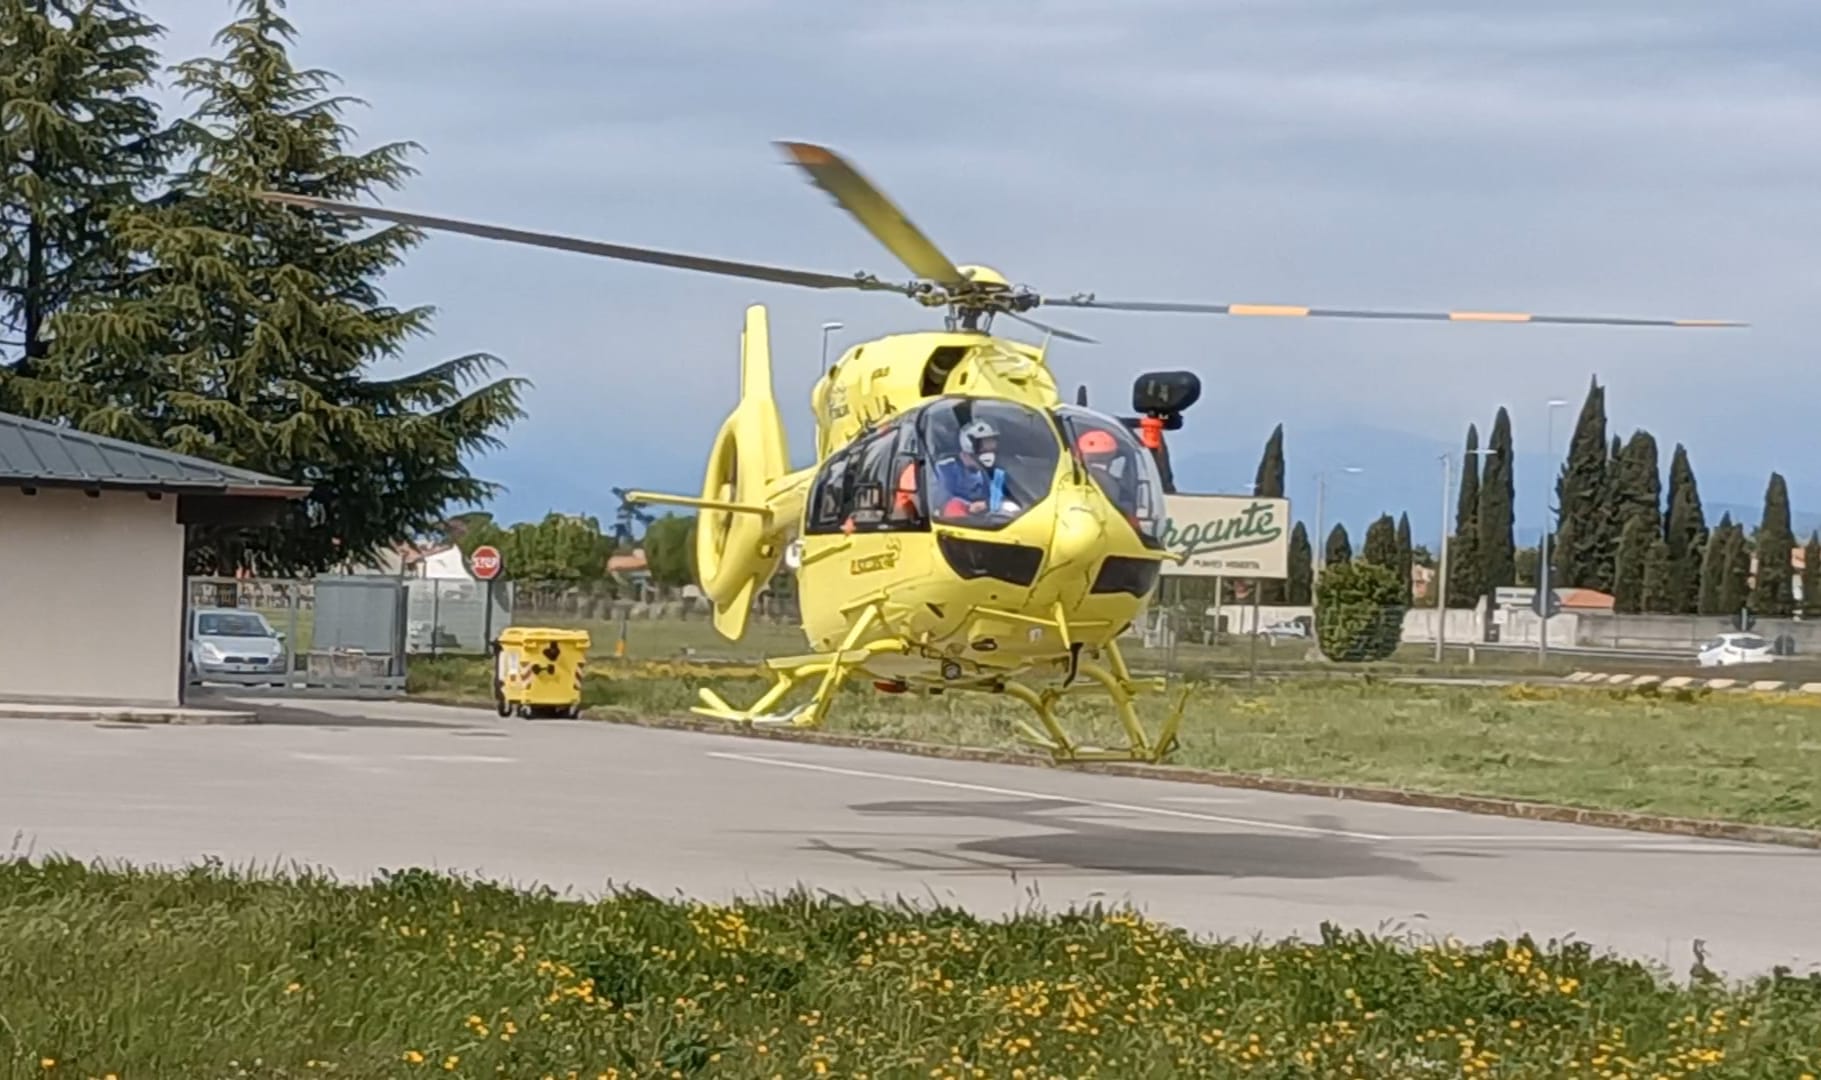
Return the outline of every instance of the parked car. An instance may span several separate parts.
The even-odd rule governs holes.
[[[188,666],[192,676],[236,674],[282,674],[288,670],[288,654],[283,633],[274,629],[261,613],[235,608],[203,608],[192,611],[187,647]]]
[[[1771,643],[1756,634],[1737,632],[1729,632],[1721,634],[1702,645],[1697,656],[1699,667],[1727,666],[1752,663],[1770,663],[1775,656]]]
[[[1293,639],[1306,639],[1309,635],[1309,627],[1302,620],[1278,620],[1264,625],[1259,631],[1260,635],[1273,644],[1280,638]]]

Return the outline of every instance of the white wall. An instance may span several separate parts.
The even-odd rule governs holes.
[[[419,576],[431,579],[474,581],[459,547],[451,547],[426,556],[420,565]]]
[[[184,531],[176,522],[176,497],[154,501],[138,493],[106,493],[93,499],[78,491],[43,489],[31,497],[15,489],[0,489],[0,660],[0,700],[52,698],[177,705],[181,684]]]

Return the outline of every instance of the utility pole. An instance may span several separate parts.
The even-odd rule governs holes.
[[[1442,510],[1442,536],[1437,575],[1437,609],[1435,637],[1435,662],[1442,663],[1445,637],[1448,562],[1450,537],[1449,516],[1453,499],[1452,450],[1439,455],[1443,463]],[[1477,448],[1469,452],[1463,449],[1463,454],[1481,455],[1491,453],[1490,448]],[[1469,465],[1463,461],[1463,472]]]
[[[1319,584],[1326,561],[1326,539],[1324,514],[1325,506],[1326,474],[1323,470],[1316,473],[1317,488],[1316,503],[1316,534],[1311,538],[1312,554],[1311,606],[1312,612],[1319,613]],[[1364,471],[1360,466],[1346,466],[1339,470],[1344,473],[1357,474]]]
[[[1551,609],[1550,562],[1550,541],[1552,530],[1549,493],[1553,485],[1546,475],[1543,508],[1543,526],[1539,550],[1538,588],[1536,596],[1539,618],[1538,639],[1538,661],[1541,666],[1547,662],[1548,617]],[[1546,409],[1547,422],[1546,455],[1551,467],[1551,471],[1555,471],[1553,435],[1553,418],[1555,409],[1566,406],[1564,399],[1549,399]]]
[[[843,323],[832,321],[823,323],[821,327],[822,340],[821,351],[821,364],[822,372],[825,376],[829,370],[828,355],[829,333],[845,328]]]
[[[1435,662],[1442,663],[1445,637],[1449,545],[1451,530],[1449,526],[1450,497],[1452,490],[1452,451],[1439,455],[1443,465],[1443,475],[1440,524],[1442,528],[1437,576],[1437,600],[1435,630]]]

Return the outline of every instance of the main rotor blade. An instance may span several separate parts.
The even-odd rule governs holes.
[[[1098,340],[1066,330],[1049,325],[1014,312],[1004,312],[1008,317],[1059,338],[1086,344],[1099,344]]]
[[[1552,315],[1512,312],[1459,311],[1435,312],[1313,308],[1301,306],[1250,304],[1208,304],[1136,301],[1101,301],[1088,294],[1063,298],[1043,297],[1041,305],[1140,312],[1200,313],[1221,315],[1399,320],[1678,327],[1682,328],[1743,327],[1750,324],[1721,320],[1659,319],[1616,317]]]
[[[910,286],[884,282],[869,274],[849,277],[669,252],[476,223],[461,220],[276,192],[261,192],[257,196],[268,201],[356,217],[378,219],[430,229],[644,263],[822,289],[849,288],[910,294],[915,290]]]
[[[950,288],[965,285],[967,280],[958,269],[880,190],[837,154],[821,145],[779,140],[776,144],[806,173],[814,184],[830,195],[906,266],[919,277]]]

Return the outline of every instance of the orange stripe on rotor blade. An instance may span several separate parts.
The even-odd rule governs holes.
[[[1309,315],[1310,308],[1306,307],[1277,305],[1234,304],[1228,309],[1231,315],[1279,316],[1300,317]]]
[[[1531,321],[1532,315],[1525,313],[1493,312],[1449,312],[1450,320],[1459,321],[1513,322],[1518,323]]]
[[[833,160],[832,156],[822,147],[809,144],[790,142],[782,143],[796,159],[805,164],[826,164]]]

